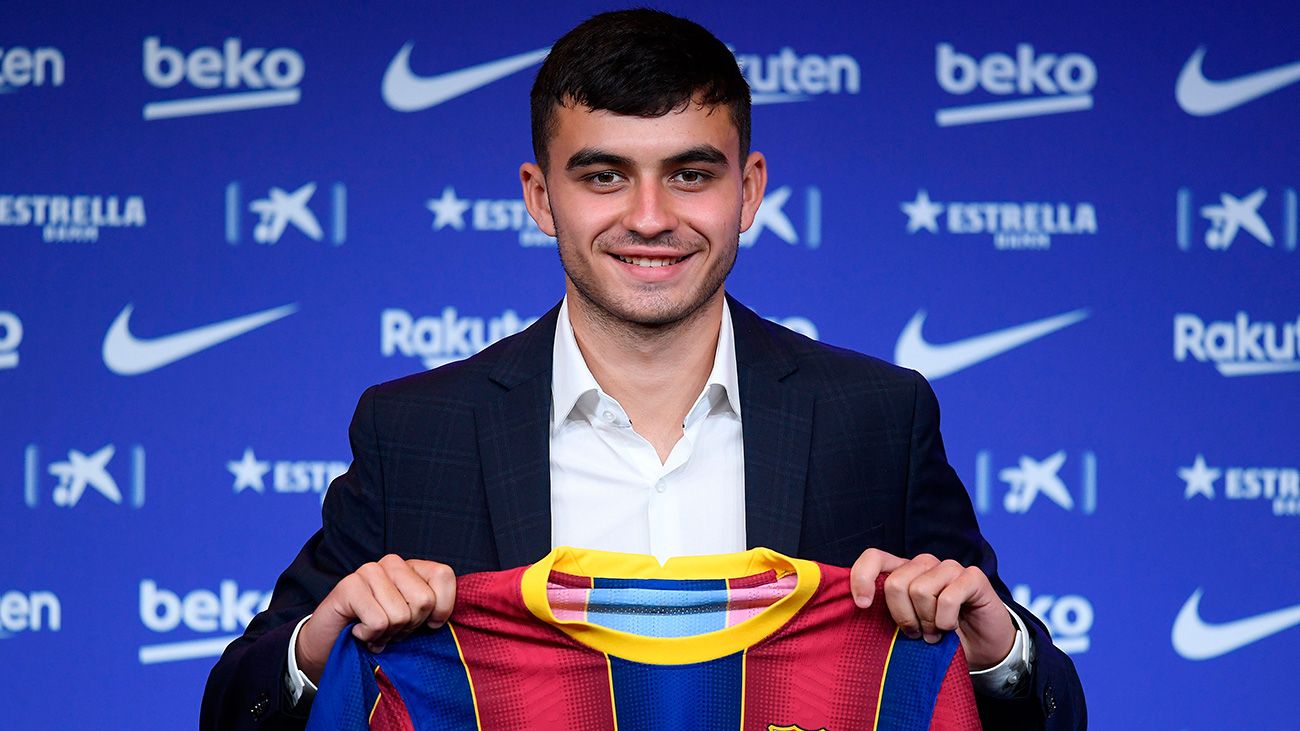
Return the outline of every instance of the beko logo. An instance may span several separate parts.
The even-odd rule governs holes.
[[[1088,56],[1078,53],[1040,53],[1029,43],[1018,43],[1014,56],[1004,53],[991,53],[977,61],[973,56],[957,51],[949,42],[936,45],[936,77],[941,88],[953,95],[967,95],[978,89],[999,97],[1015,96],[1019,98],[939,109],[936,113],[936,123],[942,127],[1004,120],[1092,109],[1093,104],[1092,92],[1097,82],[1097,67]]]
[[[162,45],[160,37],[150,36],[143,41],[143,73],[149,84],[159,89],[170,89],[184,82],[202,91],[195,97],[151,102],[143,105],[144,120],[202,115],[297,104],[301,96],[300,83],[305,75],[305,62],[300,53],[288,48],[244,48],[242,38],[226,38],[221,48],[202,46],[185,55],[180,49]]]
[[[154,633],[169,633],[183,627],[189,631],[209,634],[221,631],[224,636],[140,646],[138,659],[142,665],[221,655],[226,645],[238,636],[257,613],[269,605],[271,593],[252,590],[241,591],[235,580],[222,580],[216,592],[204,589],[196,589],[181,596],[175,592],[161,587],[152,579],[143,579],[139,586],[139,616],[145,627]]]

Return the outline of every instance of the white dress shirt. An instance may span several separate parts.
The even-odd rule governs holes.
[[[602,390],[584,360],[573,332],[566,299],[561,305],[554,339],[550,428],[550,456],[552,545],[654,555],[661,562],[672,556],[738,552],[746,549],[743,438],[733,326],[728,306],[724,306],[714,364],[702,392],[683,421],[683,435],[662,463],[653,445],[637,432],[622,406]],[[1007,695],[1029,670],[1031,649],[1022,620],[1010,612],[1018,631],[1011,652],[995,667],[971,673],[975,688],[990,695]],[[313,697],[317,687],[297,667],[294,647],[305,617],[291,636],[285,685],[294,703]]]
[[[584,360],[571,325],[566,301],[562,304],[554,338],[550,446],[552,545],[654,555],[662,562],[671,556],[721,554],[746,549],[743,439],[733,332],[729,309],[724,305],[717,348],[709,378],[682,423],[683,434],[662,464],[654,446],[636,431],[624,408],[600,387]]]

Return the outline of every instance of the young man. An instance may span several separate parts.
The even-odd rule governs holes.
[[[935,642],[942,632],[957,630],[972,671],[982,718],[989,728],[1075,728],[1087,723],[1082,691],[1071,661],[1054,647],[1041,624],[1011,600],[961,484],[944,456],[934,395],[921,376],[862,355],[815,343],[763,320],[723,293],[726,279],[767,184],[765,159],[749,149],[749,91],[729,50],[702,27],[656,11],[636,10],[597,15],[556,42],[531,91],[535,159],[520,168],[525,202],[541,230],[558,238],[566,298],[532,327],[463,362],[371,388],[362,396],[350,430],[355,462],[328,490],[321,528],[278,581],[272,603],[227,650],[210,676],[202,710],[205,727],[294,727],[301,725],[331,645],[346,625],[373,649],[449,618],[457,574],[527,565],[558,544],[668,556],[730,552],[761,545],[804,558],[852,567],[857,602],[884,601],[905,633]],[[876,575],[891,571],[882,596],[872,596]]]

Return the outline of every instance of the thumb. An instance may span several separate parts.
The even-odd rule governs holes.
[[[879,549],[872,548],[866,550],[855,563],[850,572],[850,585],[855,604],[861,608],[870,607],[874,600],[876,580],[881,573],[891,572],[905,564],[906,560]]]

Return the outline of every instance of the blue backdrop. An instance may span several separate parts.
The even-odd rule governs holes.
[[[1295,729],[1285,656],[1300,647],[1300,572],[1295,561],[1300,497],[1297,214],[1300,8],[1291,3],[842,4],[662,2],[707,25],[736,50],[755,92],[754,147],[769,155],[771,187],[727,288],[759,312],[819,338],[918,368],[931,377],[943,403],[949,456],[968,487],[1017,597],[1045,619],[1079,666],[1096,728]],[[0,726],[19,728],[183,728],[194,724],[203,682],[215,657],[256,611],[278,574],[318,524],[322,491],[349,460],[345,426],[365,386],[469,355],[547,310],[563,293],[556,250],[523,213],[516,167],[529,156],[527,89],[549,42],[608,3],[473,5],[314,3],[19,3],[7,6],[0,29],[0,410],[0,546]]]

